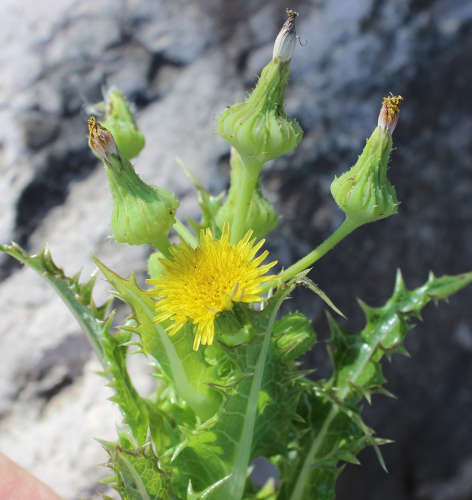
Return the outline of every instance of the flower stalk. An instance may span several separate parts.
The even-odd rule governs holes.
[[[262,165],[256,162],[252,162],[246,158],[247,159],[241,158],[241,162],[242,166],[239,181],[237,187],[233,216],[233,222],[231,228],[233,244],[240,240],[243,235],[248,223],[247,217],[248,215],[253,194],[257,184]]]
[[[352,232],[359,227],[359,223],[356,221],[349,218],[346,218],[342,224],[338,227],[334,233],[325,240],[317,247],[305,256],[280,273],[278,277],[281,282],[286,282],[300,273],[309,268],[333,248],[341,241]]]

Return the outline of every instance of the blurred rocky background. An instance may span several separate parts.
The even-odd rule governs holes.
[[[273,41],[289,7],[300,11],[298,30],[302,42],[295,52],[287,98],[287,111],[299,120],[306,134],[297,152],[270,165],[263,174],[266,193],[284,217],[271,239],[271,249],[285,266],[315,246],[338,226],[343,217],[329,196],[330,179],[352,165],[375,124],[381,98],[390,91],[405,96],[396,135],[390,175],[402,202],[398,216],[361,228],[317,264],[311,276],[349,317],[346,328],[362,327],[362,316],[354,296],[378,306],[391,294],[396,267],[402,269],[409,287],[420,285],[430,269],[439,274],[471,270],[472,219],[472,3],[467,0],[301,0],[171,0],[2,0],[0,7],[0,242],[16,241],[35,252],[47,242],[57,263],[70,275],[82,269],[85,277],[93,270],[92,253],[123,275],[135,267],[144,278],[146,250],[112,243],[108,223],[111,207],[105,173],[87,148],[86,107],[101,100],[103,90],[116,85],[135,103],[139,125],[147,137],[147,146],[135,164],[145,180],[175,190],[186,213],[197,213],[194,192],[174,160],[177,155],[216,193],[226,188],[228,180],[228,147],[214,132],[216,116],[228,105],[243,98],[270,57]],[[65,499],[98,498],[105,469],[96,466],[107,459],[95,438],[113,439],[119,416],[109,401],[92,352],[72,317],[56,295],[37,275],[2,256],[0,262],[0,353],[0,449],[55,488]],[[472,500],[472,292],[470,288],[437,309],[431,306],[406,344],[413,358],[396,357],[384,370],[398,401],[377,396],[366,412],[369,425],[395,442],[382,450],[391,473],[384,474],[370,449],[361,454],[362,467],[348,466],[339,481],[338,500]],[[321,302],[307,291],[297,291],[295,304],[313,319],[321,340],[329,336]],[[322,342],[307,360],[321,376],[329,374],[329,362]],[[148,392],[150,382],[142,368],[143,360],[134,355],[131,360],[139,389]],[[97,302],[104,300],[108,286],[99,278],[96,293]]]

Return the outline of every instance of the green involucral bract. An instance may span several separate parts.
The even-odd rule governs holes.
[[[111,226],[116,241],[134,245],[149,244],[165,253],[169,245],[168,234],[175,222],[175,216],[179,203],[176,197],[166,189],[149,185],[143,182],[135,172],[131,164],[125,159],[112,157],[108,162],[104,162],[113,198],[113,208]]]
[[[285,89],[289,74],[289,61],[272,60],[263,70],[256,86],[248,98],[246,102],[236,104],[227,109],[218,120],[218,133],[230,144],[235,147],[245,163],[260,166],[266,162],[292,151],[300,142],[303,132],[297,121],[287,117],[283,108]]]

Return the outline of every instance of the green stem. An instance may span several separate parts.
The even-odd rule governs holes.
[[[244,423],[241,432],[240,438],[237,440],[231,476],[228,482],[223,488],[223,494],[220,498],[227,498],[233,500],[241,500],[243,497],[254,438],[258,408],[259,397],[263,383],[264,372],[266,368],[272,334],[279,309],[284,301],[292,290],[288,288],[281,294],[273,305],[268,324],[264,333],[264,337],[255,367],[247,402],[244,418]]]
[[[250,205],[253,193],[256,186],[259,175],[262,165],[254,162],[248,161],[247,158],[241,157],[243,165],[234,207],[234,215],[231,230],[231,242],[234,244],[241,240],[244,235],[246,228],[246,223]]]
[[[329,237],[315,249],[304,257],[292,265],[281,273],[278,278],[285,282],[293,277],[313,264],[322,257],[338,243],[360,225],[357,221],[354,221],[346,217],[346,218],[340,227]]]
[[[173,226],[173,228],[185,242],[191,246],[192,248],[196,248],[198,246],[198,242],[196,238],[188,228],[178,219],[176,219],[176,221]]]
[[[246,481],[254,435],[259,397],[262,385],[263,376],[266,365],[267,357],[269,350],[270,341],[277,310],[276,308],[270,320],[269,326],[264,334],[264,339],[258,360],[255,369],[253,380],[248,399],[248,404],[243,429],[241,435],[241,441],[236,450],[232,474],[229,484],[230,498],[237,500],[242,499]]]
[[[332,406],[330,413],[327,416],[316,438],[312,444],[297,478],[296,485],[290,497],[290,500],[302,500],[303,498],[304,489],[306,488],[307,480],[312,469],[312,465],[317,454],[328,432],[330,426],[338,411],[336,407]]]

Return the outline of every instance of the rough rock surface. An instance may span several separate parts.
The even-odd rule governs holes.
[[[102,88],[115,84],[136,102],[139,123],[147,138],[147,147],[137,161],[137,169],[147,181],[173,189],[183,199],[182,208],[188,213],[197,210],[189,181],[176,169],[175,156],[180,156],[206,185],[218,193],[227,183],[227,146],[214,133],[215,119],[226,105],[242,98],[270,56],[272,41],[284,17],[285,1],[161,0],[56,0],[53,4],[23,0],[2,0],[0,7],[0,60],[3,68],[0,83],[0,241],[16,240],[34,252],[47,242],[56,261],[70,274],[82,268],[85,276],[93,270],[92,253],[123,275],[135,268],[144,275],[145,250],[113,244],[109,237],[108,215],[111,209],[105,174],[88,150],[86,139],[86,107],[101,99]],[[349,316],[348,327],[354,329],[363,323],[354,295],[373,305],[382,303],[392,289],[395,268],[401,267],[410,287],[424,281],[430,268],[438,274],[470,270],[472,167],[472,102],[468,93],[472,76],[472,5],[466,0],[435,0],[383,2],[379,0],[296,0],[289,6],[300,10],[299,29],[303,46],[296,49],[286,107],[305,128],[305,139],[294,154],[273,163],[265,172],[265,189],[284,217],[271,240],[272,250],[285,265],[314,246],[336,228],[342,217],[329,196],[330,179],[353,163],[375,123],[380,99],[389,91],[405,96],[390,173],[402,203],[399,216],[362,228],[321,261],[311,276]],[[68,310],[40,278],[2,256],[0,262],[2,316],[0,342],[0,449],[54,487],[65,499],[97,498],[104,454],[94,438],[113,439],[119,416],[109,401],[92,354]],[[338,499],[465,500],[472,498],[472,442],[469,421],[472,397],[468,381],[472,380],[472,293],[469,289],[438,309],[431,308],[407,343],[413,359],[395,358],[385,371],[397,400],[376,399],[367,419],[380,435],[397,441],[383,450],[391,473],[385,476],[369,449],[361,455],[363,467],[348,467],[339,482]],[[313,318],[321,339],[328,335],[321,304],[305,292],[298,293],[298,306]],[[132,357],[136,382],[144,393],[151,388],[141,358]],[[328,362],[321,345],[307,361],[326,373]],[[96,301],[104,300],[108,286],[99,279]]]

